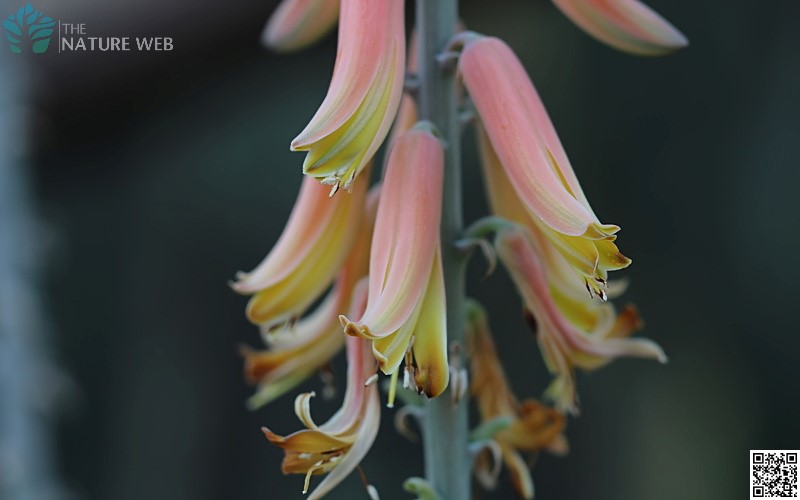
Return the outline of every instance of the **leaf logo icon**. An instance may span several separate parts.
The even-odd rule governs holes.
[[[52,37],[56,21],[33,8],[32,4],[28,3],[2,22],[6,37],[10,44],[11,51],[15,53],[32,52],[36,54],[41,54],[47,51]]]

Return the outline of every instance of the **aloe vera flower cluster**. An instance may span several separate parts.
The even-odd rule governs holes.
[[[246,378],[258,387],[248,404],[253,409],[272,402],[324,368],[343,347],[347,354],[347,385],[341,409],[323,424],[316,424],[309,409],[314,392],[297,395],[294,410],[305,428],[284,436],[263,428],[268,441],[284,450],[283,473],[305,474],[303,493],[308,493],[313,475],[327,474],[308,497],[320,498],[360,465],[378,434],[380,415],[379,373],[388,377],[386,403],[392,408],[396,397],[406,403],[397,420],[405,431],[404,415],[426,419],[424,401],[445,398],[455,407],[475,400],[480,418],[471,467],[479,484],[491,490],[504,463],[518,492],[523,498],[534,498],[533,482],[523,454],[543,451],[566,454],[566,417],[579,414],[575,370],[592,371],[622,356],[666,361],[666,355],[654,341],[630,336],[642,327],[642,320],[632,304],[617,310],[608,300],[623,292],[623,284],[609,280],[609,273],[632,263],[617,247],[619,226],[602,222],[592,209],[532,81],[512,49],[501,39],[468,31],[455,32],[427,72],[454,73],[461,109],[453,109],[475,126],[490,214],[468,226],[456,239],[444,237],[448,156],[455,144],[441,135],[439,122],[418,119],[418,96],[424,83],[416,79],[422,61],[413,36],[407,39],[404,0],[284,0],[268,23],[263,38],[268,47],[284,52],[300,49],[323,37],[339,21],[338,51],[328,93],[304,130],[291,143],[292,150],[307,152],[301,169],[306,176],[285,230],[263,261],[249,273],[240,273],[231,287],[250,297],[245,314],[260,330],[264,349],[243,348]],[[511,277],[552,379],[544,395],[550,405],[530,398],[520,401],[511,389],[495,349],[486,311],[472,299],[454,313],[447,305],[457,292],[447,280],[448,257],[457,254],[465,258],[479,247],[493,264],[498,259]],[[554,0],[554,4],[587,33],[616,49],[639,55],[663,55],[688,44],[681,32],[637,0]],[[425,498],[459,498],[420,479],[406,484]],[[385,144],[381,181],[369,186],[377,151]],[[377,489],[364,480],[370,497],[377,498]],[[425,23],[417,23],[417,36],[424,36]]]

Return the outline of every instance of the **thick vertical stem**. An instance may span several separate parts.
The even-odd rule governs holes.
[[[419,106],[421,117],[435,123],[446,146],[445,163],[445,180],[441,229],[444,274],[447,302],[448,339],[454,362],[457,356],[463,356],[464,331],[463,316],[465,293],[465,259],[453,248],[453,243],[460,235],[463,228],[459,127],[454,72],[441,69],[436,57],[455,33],[458,15],[458,0],[416,0],[418,51]],[[465,397],[457,404],[453,402],[452,391],[450,387],[444,394],[428,403],[425,421],[423,426],[426,478],[445,500],[469,500],[471,478],[467,437],[468,433],[467,402]]]

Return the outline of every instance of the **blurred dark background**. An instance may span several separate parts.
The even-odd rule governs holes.
[[[18,93],[11,107],[26,117],[12,127],[19,136],[14,155],[25,166],[40,246],[41,313],[50,346],[42,349],[66,375],[45,376],[30,391],[45,391],[55,385],[67,387],[51,420],[54,471],[71,499],[239,499],[300,498],[302,477],[280,475],[281,451],[268,445],[258,429],[265,424],[282,433],[298,429],[290,394],[256,413],[245,410],[244,401],[252,390],[242,380],[238,344],[258,345],[257,331],[244,318],[245,301],[225,285],[237,270],[250,270],[275,242],[291,209],[301,178],[302,154],[288,152],[289,141],[303,128],[324,96],[335,56],[335,34],[305,52],[281,57],[261,48],[258,35],[277,2],[38,0],[35,7],[64,22],[84,22],[92,35],[172,36],[175,50],[161,53],[71,53],[0,57],[0,79]],[[749,449],[800,448],[797,362],[799,358],[797,247],[800,243],[799,172],[800,6],[797,1],[749,2],[652,0],[647,2],[689,36],[690,48],[656,60],[618,53],[586,36],[545,0],[463,1],[463,18],[469,28],[503,37],[517,50],[539,89],[598,217],[623,226],[619,245],[636,263],[623,273],[632,283],[623,300],[637,303],[647,322],[642,334],[659,342],[671,357],[668,365],[625,359],[579,379],[583,415],[569,422],[570,453],[565,459],[542,454],[532,473],[540,499],[746,499]],[[510,378],[520,397],[539,396],[548,380],[508,279],[501,272],[481,281],[484,263],[474,259],[470,293],[486,302]],[[401,480],[423,472],[421,449],[396,435],[387,409],[382,430],[363,467],[385,499],[404,498]],[[471,132],[465,134],[468,221],[486,212]],[[366,498],[355,473],[330,498]],[[314,402],[322,419],[337,403]],[[13,13],[21,3],[3,0],[1,14]],[[506,485],[491,498],[512,498]]]

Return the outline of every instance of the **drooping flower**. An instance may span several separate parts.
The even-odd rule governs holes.
[[[310,414],[310,401],[314,393],[299,394],[295,402],[295,412],[306,428],[284,437],[276,434],[266,427],[261,429],[270,442],[284,449],[285,454],[282,465],[283,474],[305,474],[304,493],[308,491],[311,476],[328,473],[327,477],[309,495],[308,500],[320,499],[353,471],[368,452],[377,434],[380,421],[380,404],[376,383],[367,383],[377,371],[368,341],[354,337],[347,337],[346,344],[348,366],[347,387],[342,407],[325,424],[317,425]],[[366,287],[359,287],[351,314],[358,315],[363,308],[366,296]]]
[[[478,124],[478,141],[489,201],[493,213],[524,226],[528,249],[522,250],[527,245],[515,236],[518,251],[538,263],[535,276],[547,282],[547,296],[538,296],[536,309],[529,305],[527,296],[523,293],[530,318],[536,325],[538,332],[537,336],[549,369],[558,376],[547,392],[560,408],[577,412],[573,372],[575,367],[589,370],[599,368],[613,357],[588,354],[580,348],[570,347],[569,342],[557,340],[559,336],[577,336],[580,340],[582,331],[598,342],[608,339],[621,339],[641,328],[641,320],[634,306],[628,305],[618,315],[612,304],[594,301],[585,293],[583,280],[573,271],[573,266],[546,234],[544,224],[531,215],[518,197],[481,126]],[[664,354],[653,342],[642,340],[629,340],[625,342],[643,342],[651,357],[664,361]],[[514,278],[519,290],[522,285],[533,298],[530,280],[525,286],[526,277],[518,275]],[[546,311],[550,321],[542,321],[543,313],[535,311]],[[521,257],[513,257],[513,261],[518,262]]]
[[[497,232],[496,245],[499,257],[507,269],[524,303],[548,368],[556,377],[546,394],[555,401],[559,409],[577,413],[577,395],[575,387],[574,372],[577,367],[587,370],[595,369],[618,357],[635,357],[655,359],[666,363],[666,356],[658,345],[648,339],[626,338],[642,326],[635,308],[628,307],[618,316],[612,304],[589,301],[585,295],[581,298],[574,292],[580,281],[561,282],[555,273],[550,274],[541,256],[547,253],[535,236],[521,226],[503,228]]]
[[[554,4],[569,18],[583,30],[597,39],[619,50],[639,55],[654,56],[666,54],[687,46],[689,41],[681,32],[660,15],[638,0],[553,0]]]
[[[403,89],[405,58],[404,2],[397,0],[342,0],[340,13],[339,40],[336,64],[327,96],[306,128],[292,141],[291,148],[296,151],[308,151],[303,167],[304,173],[320,180],[324,184],[333,186],[332,194],[340,187],[347,188],[372,158],[386,136],[397,111]]]
[[[328,197],[327,190],[312,179],[304,179],[297,201],[281,237],[266,258],[251,273],[240,273],[232,286],[235,291],[245,294],[253,294],[247,306],[247,315],[251,322],[268,329],[293,321],[301,316],[308,308],[330,285],[349,255],[358,235],[364,216],[364,208],[367,180],[353,184],[351,193],[332,199]]]
[[[468,306],[467,335],[467,344],[471,362],[471,392],[477,402],[481,420],[487,422],[500,417],[511,417],[510,425],[493,436],[500,448],[503,461],[510,470],[514,486],[523,498],[532,499],[534,491],[529,467],[520,452],[533,454],[545,449],[557,454],[566,453],[568,445],[562,433],[566,424],[565,416],[560,412],[532,399],[520,402],[513,393],[506,378],[495,348],[485,311],[474,302]],[[490,471],[491,467],[485,455],[481,453],[475,463],[477,479],[488,489],[494,489],[496,479]]]
[[[271,16],[262,34],[262,41],[269,48],[279,52],[290,52],[302,49],[314,43],[328,33],[335,26],[338,19],[340,0],[283,0]]]
[[[481,119],[491,146],[510,181],[516,197],[520,199],[532,218],[541,222],[540,227],[554,245],[584,279],[587,289],[604,299],[608,271],[627,267],[632,261],[620,253],[614,241],[619,228],[615,225],[601,224],[589,205],[544,107],[523,66],[508,46],[497,38],[469,34],[459,61],[460,72]]]
[[[267,336],[268,349],[258,351],[245,346],[240,350],[245,359],[245,375],[248,382],[258,384],[257,392],[248,401],[249,408],[256,408],[272,401],[297,386],[330,361],[344,344],[344,336],[340,334],[336,319],[339,307],[347,293],[343,288],[338,286],[329,293],[322,305],[310,315],[291,327],[291,331],[282,332],[276,336]]]
[[[268,403],[295,387],[328,363],[344,344],[345,337],[342,333],[338,318],[340,312],[350,309],[356,283],[368,273],[369,249],[377,204],[378,191],[375,187],[368,198],[365,209],[366,213],[356,241],[333,287],[323,302],[309,315],[283,329],[261,332],[269,348],[265,350],[241,349],[245,359],[245,373],[247,380],[258,385],[257,393],[247,401],[251,409]]]
[[[391,150],[383,183],[383,190],[379,204],[370,256],[368,307],[360,320],[354,321],[341,316],[345,333],[372,340],[374,353],[383,373],[396,374],[404,358],[409,379],[413,378],[417,390],[431,397],[439,395],[446,388],[449,378],[449,368],[447,360],[445,302],[439,233],[443,180],[443,149],[437,138],[420,125],[398,137]]]

